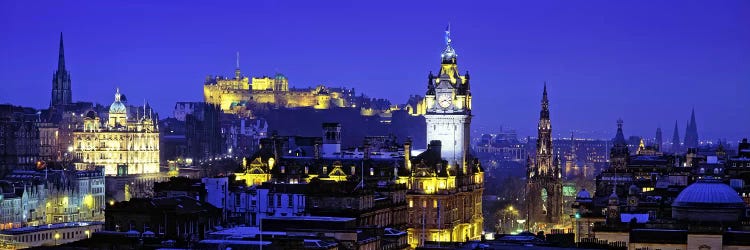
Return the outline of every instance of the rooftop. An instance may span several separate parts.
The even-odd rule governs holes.
[[[687,206],[734,207],[744,207],[745,205],[742,199],[736,191],[727,185],[716,180],[700,180],[697,182],[690,185],[679,194],[673,203],[673,206]]]
[[[51,224],[39,226],[30,226],[18,228],[4,230],[0,231],[0,235],[11,235],[22,234],[32,232],[36,232],[50,230],[65,228],[81,227],[95,225],[102,225],[102,222],[76,222],[74,223],[63,223]]]

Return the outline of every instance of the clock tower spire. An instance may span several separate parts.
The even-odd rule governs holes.
[[[450,24],[445,31],[445,47],[441,54],[441,66],[438,75],[428,74],[428,89],[425,97],[425,101],[427,110],[425,115],[427,126],[427,144],[434,140],[441,140],[441,158],[447,161],[453,167],[458,167],[466,173],[466,154],[469,148],[469,130],[471,119],[471,96],[468,72],[462,75],[458,72],[457,59],[457,54],[454,50],[451,37]]]

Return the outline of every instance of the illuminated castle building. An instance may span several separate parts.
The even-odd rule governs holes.
[[[254,111],[260,110],[282,108],[309,108],[320,109],[343,108],[354,108],[359,109],[362,115],[368,116],[379,115],[388,117],[394,110],[406,110],[413,115],[422,115],[425,111],[425,106],[420,97],[418,102],[410,100],[406,105],[392,105],[387,100],[366,98],[366,96],[355,96],[354,89],[344,88],[334,88],[321,85],[310,88],[290,88],[288,78],[282,74],[278,73],[272,77],[267,76],[250,78],[241,74],[238,62],[234,78],[208,76],[204,84],[204,101],[210,104],[219,105],[222,111],[229,114],[237,114],[243,116],[252,116]]]
[[[129,116],[128,108],[125,104],[123,98],[118,89],[115,95],[115,100],[110,107],[107,122],[102,122],[98,114],[92,110],[87,111],[84,115],[82,128],[73,132],[73,143],[72,150],[75,156],[81,163],[76,164],[78,169],[86,169],[92,166],[104,166],[106,175],[121,175],[155,173],[159,172],[159,134],[158,127],[153,118],[151,110],[145,104],[142,111],[137,111],[135,117]]]
[[[484,178],[482,169],[477,160],[469,155],[470,124],[472,115],[471,96],[468,72],[463,75],[459,74],[457,66],[457,55],[451,45],[449,28],[446,32],[446,46],[441,55],[442,63],[438,75],[429,74],[427,90],[425,98],[428,149],[405,163],[410,175],[399,179],[406,182],[409,189],[407,194],[409,218],[408,235],[410,246],[421,246],[426,241],[461,242],[468,240],[480,240],[483,227],[482,202],[483,184]],[[412,154],[407,149],[405,153]]]
[[[220,77],[214,77],[208,76],[204,84],[204,99],[207,103],[220,106],[221,110],[227,113],[235,114],[245,112],[245,109],[247,102],[252,99],[251,96],[250,82],[248,77],[242,75],[239,66],[239,53],[234,78]]]
[[[553,148],[551,134],[551,123],[549,113],[549,102],[547,96],[546,82],[545,83],[542,100],[542,106],[538,128],[538,134],[535,160],[528,162],[526,196],[528,225],[532,226],[541,227],[553,226],[561,221],[563,212],[562,207],[563,202],[562,195],[562,187],[560,165],[559,158],[553,156]]]

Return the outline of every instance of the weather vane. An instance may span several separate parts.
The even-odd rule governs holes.
[[[450,36],[450,22],[446,28],[445,35],[445,37],[446,45],[450,45],[451,41]]]

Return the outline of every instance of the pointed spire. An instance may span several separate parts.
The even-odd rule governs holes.
[[[692,146],[689,144],[690,138],[690,130],[691,132],[690,124],[689,120],[686,120],[686,124],[685,129],[686,129],[684,137],[683,144],[687,150],[689,148]]]
[[[63,34],[61,31],[60,35],[59,48],[58,67],[58,71],[60,72],[64,72],[65,70],[64,48],[63,39]]]
[[[119,87],[116,88],[115,100],[116,102],[120,102],[121,100],[121,94],[119,90]]]
[[[549,119],[549,103],[547,89],[546,80],[544,83],[543,94],[543,96],[541,102],[542,109],[540,114],[540,118],[545,119]]]
[[[239,52],[236,52],[236,61],[235,78],[237,79],[241,79],[241,73],[239,65]]]
[[[684,142],[687,148],[688,147],[693,148],[697,148],[699,145],[699,141],[695,116],[695,112],[694,107],[691,111],[691,117],[686,128],[685,140]]]
[[[680,151],[680,143],[679,134],[678,123],[676,119],[675,123],[672,141],[672,152],[674,153],[678,153],[676,152]]]
[[[451,45],[450,30],[450,24],[449,22],[447,28],[446,26],[445,37],[445,41],[447,46],[449,46]]]
[[[66,105],[72,103],[72,96],[70,80],[70,74],[66,69],[64,56],[64,52],[63,35],[61,31],[60,36],[59,46],[58,65],[58,69],[54,72],[52,82],[52,87],[50,103],[50,107],[58,107]]]

